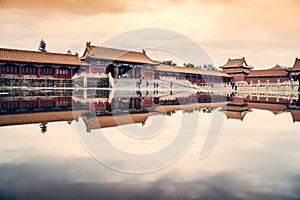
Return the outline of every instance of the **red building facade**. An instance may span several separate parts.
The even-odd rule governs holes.
[[[89,42],[86,43],[86,48],[82,57],[81,58],[82,62],[87,64],[88,66],[86,70],[89,73],[104,73],[106,74],[111,73],[112,77],[117,78],[121,76],[131,78],[147,78],[149,79],[154,78],[154,74],[155,66],[159,64],[152,60],[147,56],[145,51],[140,52],[123,50],[104,47],[94,46]]]
[[[64,54],[43,52],[32,51],[0,48],[0,85],[5,86],[60,86],[70,84],[66,81],[71,79],[81,66],[81,62],[79,58],[75,55]],[[61,85],[57,84],[61,82]]]

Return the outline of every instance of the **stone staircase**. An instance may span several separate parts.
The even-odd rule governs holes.
[[[136,84],[141,80],[139,79],[128,79],[123,78],[119,79],[114,79],[114,89],[117,90],[165,90],[180,91],[193,90],[193,88],[187,86],[181,85],[174,83],[172,83],[172,88],[171,86],[171,82],[161,80],[153,79],[142,79],[142,83],[140,85]],[[156,86],[157,83],[158,85],[158,87],[154,87],[154,82]],[[148,86],[147,84],[148,81]]]

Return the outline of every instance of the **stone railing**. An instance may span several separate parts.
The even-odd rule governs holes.
[[[181,85],[182,85],[189,87],[196,88],[199,87],[195,84],[192,84],[192,83],[185,79],[177,79],[174,77],[160,76],[160,79],[164,81],[175,83]]]
[[[174,77],[161,76],[160,79],[164,81],[171,82],[181,85],[182,85],[196,89],[200,90],[201,91],[216,91],[214,90],[222,91],[231,92],[231,85],[226,83],[214,83],[198,84],[194,83],[194,84],[189,81],[185,79],[177,79]]]
[[[237,89],[237,91],[250,91],[269,92],[297,92],[299,84],[298,81],[289,80],[282,82],[278,81],[275,83],[270,83],[269,81],[263,82],[258,81],[257,83],[253,83],[252,81],[249,83],[245,82],[238,82],[236,83]]]

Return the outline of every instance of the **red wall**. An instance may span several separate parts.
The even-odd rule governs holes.
[[[245,76],[233,76],[233,80],[236,82],[240,81],[244,81],[245,80]]]
[[[150,69],[141,69],[141,73],[142,77],[149,79],[155,78],[154,77],[154,70]]]
[[[90,72],[93,73],[104,73],[106,68],[106,66],[91,65],[90,68]]]

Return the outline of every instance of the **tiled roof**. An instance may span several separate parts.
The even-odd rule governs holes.
[[[8,126],[17,125],[32,124],[46,122],[67,121],[71,121],[76,119],[83,114],[89,111],[82,111],[67,111],[47,112],[31,113],[11,114],[0,115],[0,126]]]
[[[300,71],[300,58],[296,58],[295,61],[295,62],[292,68],[288,69],[291,71]]]
[[[293,122],[300,122],[300,110],[288,110],[288,112],[290,112],[292,116],[293,120]]]
[[[281,70],[286,70],[289,68],[276,64],[278,65],[273,66],[275,67],[269,68],[272,70],[276,70],[283,69]]]
[[[220,66],[221,69],[234,68],[242,67],[250,69],[254,68],[250,66],[248,66],[248,64],[246,62],[245,58],[243,57],[244,58],[235,59],[231,59],[229,58],[226,64],[222,66]]]
[[[287,70],[283,69],[271,69],[273,68],[266,70],[254,70],[250,71],[250,72],[247,77],[261,77],[278,76],[287,76],[288,74]]]
[[[132,51],[117,49],[90,45],[89,41],[86,45],[86,48],[83,57],[80,59],[86,59],[87,57],[96,59],[100,59],[116,61],[129,62],[135,63],[150,64],[157,65],[158,63],[152,60],[147,56],[145,51],[141,52]]]
[[[44,52],[32,51],[24,50],[10,49],[0,48],[0,61],[9,61],[25,63],[32,63],[53,64],[74,65],[81,65],[81,60],[75,55],[66,54],[54,53]]]
[[[205,70],[197,68],[190,68],[186,67],[172,66],[163,64],[159,64],[161,65],[156,66],[156,70],[158,71],[169,72],[173,72],[189,74],[195,74],[200,75],[198,74],[212,76],[227,77],[231,77],[231,76],[225,73],[219,71],[209,70]]]

